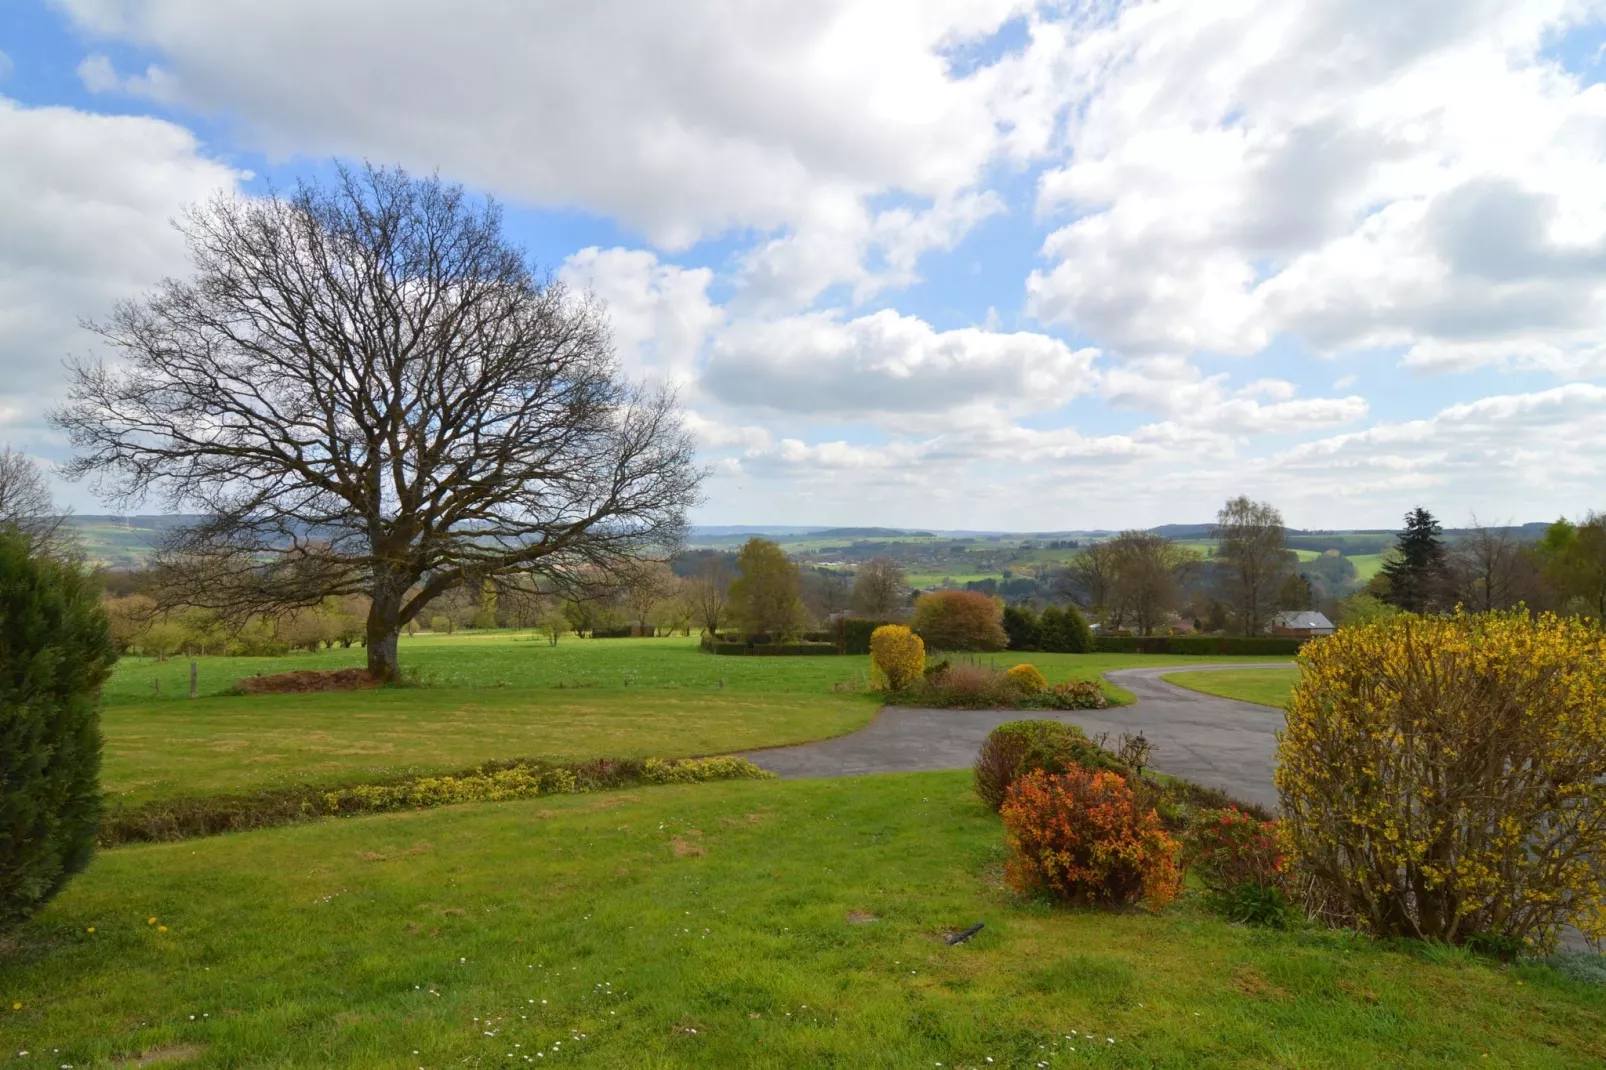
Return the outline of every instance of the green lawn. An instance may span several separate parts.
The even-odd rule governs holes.
[[[757,658],[708,656],[690,639],[563,640],[557,647],[504,631],[404,639],[400,659],[432,686],[373,691],[274,696],[224,695],[243,676],[302,668],[328,669],[363,664],[364,651],[356,648],[274,659],[198,658],[200,699],[187,699],[189,660],[123,659],[108,686],[102,726],[106,737],[105,786],[124,802],[297,784],[338,784],[409,774],[450,771],[494,759],[689,756],[787,744],[854,731],[868,722],[877,706],[873,694],[833,691],[833,685],[869,677],[867,656]],[[1097,678],[1108,669],[1134,665],[1199,663],[1182,656],[1033,654],[981,656],[1004,666],[1030,659],[1052,680]],[[1111,686],[1112,698],[1130,700],[1130,694]]]
[[[1071,912],[1016,900],[998,884],[1002,840],[997,819],[974,800],[963,773],[788,782],[739,782],[446,808],[107,851],[29,926],[0,968],[0,1053],[24,1066],[103,1066],[142,1055],[189,1055],[193,1066],[417,1068],[537,1065],[693,1067],[1163,1067],[1584,1066],[1606,1060],[1606,988],[1574,984],[1543,968],[1505,969],[1458,952],[1400,951],[1335,933],[1278,934],[1221,923],[1186,898],[1160,914]],[[938,936],[981,920],[987,925],[972,942],[949,948]]]
[[[1284,707],[1293,688],[1298,682],[1300,670],[1296,667],[1286,669],[1224,670],[1170,673],[1161,677],[1166,681],[1189,689],[1228,698],[1277,707]]]
[[[105,711],[103,726],[107,742],[102,785],[122,802],[133,804],[157,798],[305,785],[335,785],[462,769],[493,759],[699,756],[820,739],[857,730],[871,721],[877,707],[873,696],[858,694],[743,693],[631,688],[608,691],[461,689],[433,690],[393,689],[323,695],[244,696],[114,707]]]

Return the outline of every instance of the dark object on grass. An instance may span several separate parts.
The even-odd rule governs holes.
[[[979,922],[974,925],[962,931],[950,934],[946,938],[947,944],[951,946],[959,944],[968,940],[981,930],[984,926],[984,922]]]

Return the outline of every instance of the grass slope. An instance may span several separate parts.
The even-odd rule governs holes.
[[[362,664],[364,652],[356,648],[278,658],[198,658],[199,699],[187,699],[189,660],[123,659],[108,686],[102,727],[106,737],[105,787],[125,801],[302,784],[336,784],[407,774],[449,771],[490,760],[519,757],[690,756],[801,742],[851,732],[868,722],[877,706],[873,694],[833,692],[833,684],[868,677],[869,657],[714,657],[687,639],[563,640],[557,647],[503,631],[404,639],[401,661],[436,686],[360,692],[258,696],[222,695],[242,676],[304,668],[330,669]],[[1004,666],[1030,659],[1052,680],[1097,678],[1107,670],[1131,665],[1198,664],[1197,658],[1132,655],[984,655]],[[1110,687],[1113,698],[1131,700],[1123,690]]]
[[[1355,555],[1349,558],[1356,570],[1358,582],[1364,583],[1370,580],[1381,570],[1384,555],[1380,554]]]
[[[1299,668],[1286,669],[1224,670],[1170,673],[1161,677],[1166,681],[1192,690],[1228,698],[1277,707],[1285,707],[1290,694],[1299,679]]]
[[[1505,971],[1457,952],[1410,954],[1335,934],[1282,935],[1221,924],[1185,901],[1158,915],[1065,912],[1014,900],[997,882],[1002,843],[997,819],[973,800],[963,773],[738,783],[450,808],[106,852],[23,932],[19,948],[0,968],[0,1053],[31,1052],[21,1065],[88,1067],[147,1053],[187,1053],[201,1066],[431,1068],[453,1066],[872,1067],[1587,1066],[1606,1058],[1606,989],[1567,982],[1548,970]],[[979,920],[988,924],[972,942],[951,948],[935,937]]]

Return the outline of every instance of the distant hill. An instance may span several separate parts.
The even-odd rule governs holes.
[[[868,538],[933,537],[933,532],[879,527],[845,527],[810,530],[808,534],[815,537],[826,538]]]

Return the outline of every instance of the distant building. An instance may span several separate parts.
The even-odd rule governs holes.
[[[1323,614],[1315,611],[1280,611],[1272,617],[1269,623],[1269,630],[1273,635],[1306,638],[1316,636],[1332,635],[1336,630],[1336,626]]]

